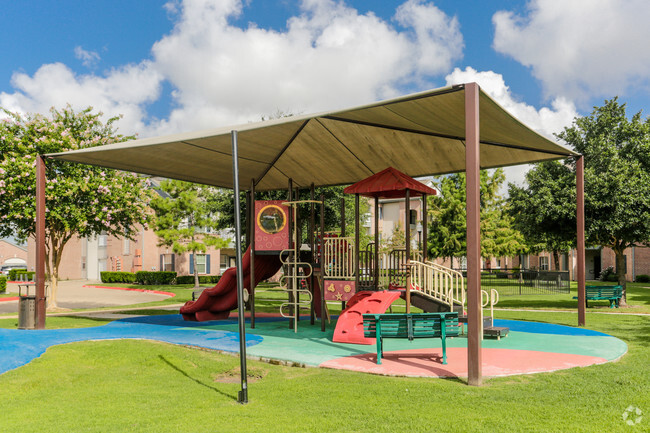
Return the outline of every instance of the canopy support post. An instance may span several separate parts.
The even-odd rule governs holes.
[[[248,403],[247,373],[246,356],[246,346],[245,323],[243,276],[241,247],[242,247],[241,239],[240,200],[239,178],[238,155],[238,139],[237,130],[231,131],[232,149],[233,171],[234,200],[235,222],[235,238],[236,266],[238,314],[239,335],[240,349],[240,366],[241,388],[238,394],[238,403],[243,404]]]
[[[36,221],[35,242],[36,246],[35,259],[35,274],[36,314],[37,318],[36,329],[40,330],[45,329],[46,315],[45,274],[45,262],[46,252],[45,245],[46,241],[45,236],[46,200],[45,196],[46,184],[46,165],[44,156],[38,156],[36,160]]]
[[[410,294],[410,258],[411,250],[410,233],[411,235],[410,226],[410,189],[407,188],[405,192],[405,250],[406,258],[405,256],[406,268],[406,284],[405,291],[406,313],[409,314],[410,312],[411,297]]]
[[[482,316],[480,269],[481,256],[480,247],[480,157],[479,140],[480,136],[479,115],[479,86],[475,83],[465,84],[465,129],[466,141],[465,145],[466,159],[466,193],[467,219],[466,223],[467,235],[467,276],[468,328],[468,384],[474,386],[480,386],[482,382],[482,352],[481,348]]]
[[[585,326],[586,322],[586,300],[585,277],[585,224],[584,201],[584,157],[581,155],[576,158],[576,176],[577,198],[577,261],[578,303],[578,326]]]
[[[249,273],[250,289],[249,294],[250,318],[251,328],[255,329],[255,291],[256,287],[255,268],[255,250],[256,246],[255,239],[256,226],[255,203],[255,179],[251,178],[251,186],[249,194],[250,200],[250,206],[248,209],[248,225],[250,228],[250,241],[249,245],[250,249],[250,265]]]

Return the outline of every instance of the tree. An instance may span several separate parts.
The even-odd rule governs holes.
[[[195,258],[197,253],[204,253],[209,245],[219,248],[227,247],[229,242],[209,233],[209,229],[214,229],[216,225],[215,190],[206,186],[175,180],[165,180],[160,183],[160,189],[162,193],[151,200],[150,205],[155,213],[155,232],[159,238],[159,245],[171,246],[174,253],[179,254],[191,252]],[[193,270],[195,288],[199,287],[198,267],[196,263]]]
[[[59,268],[64,248],[72,236],[89,237],[104,233],[120,237],[131,238],[134,226],[147,223],[148,190],[144,186],[144,180],[136,175],[112,170],[53,160],[47,162],[46,205],[46,271],[50,280],[51,295],[49,299],[49,309],[56,309]],[[49,118],[39,114],[22,115],[2,109],[6,117],[0,123],[0,236],[14,236],[23,241],[35,234],[35,192],[36,184],[35,168],[37,155],[78,149],[123,141],[131,138],[116,134],[114,123],[120,118],[112,117],[104,124],[101,120],[101,113],[94,114],[91,107],[76,113],[69,106],[62,110],[51,109]]]
[[[616,267],[619,284],[624,287],[622,303],[626,304],[626,271],[624,250],[630,247],[650,244],[650,118],[642,119],[640,111],[628,120],[625,110],[625,104],[619,104],[618,99],[606,100],[602,107],[595,107],[590,115],[574,119],[572,126],[566,128],[557,136],[584,156],[585,173],[585,234],[587,243],[612,248],[616,257]]]
[[[431,257],[451,258],[465,256],[467,252],[466,239],[466,178],[464,172],[438,178],[437,185],[442,195],[429,197],[429,251]],[[486,258],[491,257],[511,256],[522,252],[525,248],[522,235],[512,228],[512,219],[505,211],[506,205],[497,192],[505,180],[505,176],[502,169],[497,169],[491,174],[485,170],[480,171],[480,208],[481,256]]]
[[[514,184],[509,184],[509,214],[514,218],[514,227],[522,233],[529,249],[534,252],[548,251],[553,254],[555,269],[559,269],[559,257],[561,253],[567,253],[576,242],[576,199],[575,176],[570,167],[558,161],[549,161],[538,164],[526,173],[526,187],[520,187]]]

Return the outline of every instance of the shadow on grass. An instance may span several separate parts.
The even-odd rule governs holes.
[[[221,395],[228,398],[236,401],[237,397],[224,392],[213,386],[209,384],[203,382],[197,379],[192,377],[187,373],[166,359],[163,355],[159,355],[159,358],[166,364],[173,369],[192,381]]]

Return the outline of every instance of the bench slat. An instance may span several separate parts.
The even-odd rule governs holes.
[[[446,336],[459,336],[457,312],[441,313],[399,314],[363,314],[364,337],[377,339],[377,364],[381,364],[381,358],[383,354],[383,338],[407,338],[411,341],[415,338],[442,338],[443,364],[446,364]]]

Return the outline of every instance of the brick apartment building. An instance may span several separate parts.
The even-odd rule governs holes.
[[[199,275],[218,275],[234,264],[235,249],[220,249],[208,248],[205,254],[193,255],[189,253],[181,254],[174,254],[170,247],[158,246],[158,236],[151,230],[146,230],[140,227],[134,240],[122,239],[113,236],[101,235],[90,238],[74,238],[69,241],[64,250],[59,271],[59,278],[64,280],[69,279],[77,279],[100,280],[100,273],[104,271],[119,271],[136,272],[141,270],[154,271],[175,271],[179,275],[191,275],[194,271],[194,266],[197,266]],[[33,270],[35,261],[35,240],[29,239],[26,254],[28,269]]]
[[[7,265],[24,265],[27,263],[28,255],[27,245],[21,245],[17,244],[3,238],[0,242],[0,267]]]

